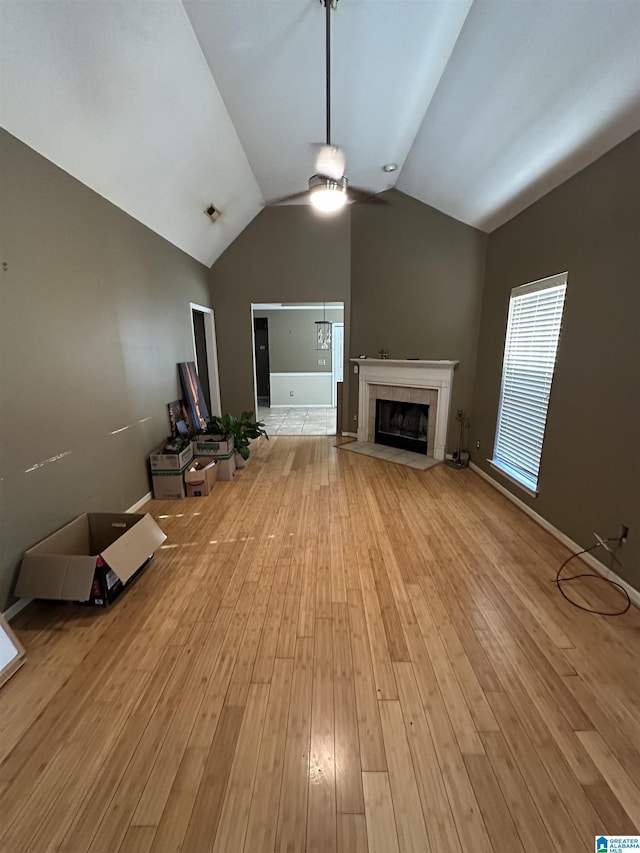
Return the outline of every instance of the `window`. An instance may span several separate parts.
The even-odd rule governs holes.
[[[533,495],[537,494],[538,476],[546,423],[549,398],[554,370],[568,274],[564,273],[529,284],[514,288],[511,293],[504,354],[501,390],[495,444],[492,465]]]

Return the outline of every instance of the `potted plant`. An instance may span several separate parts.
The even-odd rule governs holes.
[[[191,444],[190,439],[188,439],[178,435],[179,436],[168,437],[164,446],[163,453],[168,454],[179,454]]]
[[[255,421],[253,411],[243,411],[239,418],[233,418],[232,432],[234,439],[234,444],[236,456],[236,463],[237,467],[244,467],[250,454],[250,450],[249,445],[251,441],[264,435],[269,441],[269,436],[264,428],[265,426],[264,422]]]
[[[223,438],[233,437],[234,441],[236,467],[243,468],[250,453],[249,445],[251,441],[264,435],[268,441],[269,437],[264,427],[264,422],[254,420],[254,412],[244,410],[239,418],[228,413],[218,416],[212,416],[207,423],[206,433],[219,436]]]
[[[234,434],[234,426],[237,419],[232,415],[227,413],[219,416],[217,415],[211,416],[208,420],[204,433],[209,435],[218,436],[222,439],[226,439]]]

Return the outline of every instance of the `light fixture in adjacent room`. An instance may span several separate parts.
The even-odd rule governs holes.
[[[323,303],[323,320],[315,322],[316,328],[316,350],[330,350],[332,343],[332,323],[326,320],[326,310],[325,303]]]

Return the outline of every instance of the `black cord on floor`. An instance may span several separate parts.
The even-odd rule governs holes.
[[[626,613],[631,607],[631,600],[626,590],[618,583],[595,573],[581,573],[573,576],[561,578],[560,575],[565,566],[572,560],[577,557],[590,552],[603,545],[607,542],[619,542],[619,539],[608,539],[603,542],[598,541],[592,546],[569,556],[563,563],[558,570],[556,575],[555,582],[560,592],[567,601],[574,606],[586,612],[598,615],[607,616],[620,616]],[[565,592],[562,586],[564,583],[583,578],[593,578],[615,587],[623,594],[626,599],[626,606],[621,611],[609,612],[601,611],[585,607],[572,600]]]

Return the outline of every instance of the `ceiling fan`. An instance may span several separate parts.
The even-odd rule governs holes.
[[[277,206],[299,199],[307,198],[316,209],[325,213],[335,212],[349,202],[362,202],[372,204],[387,204],[388,202],[372,191],[356,187],[350,186],[345,173],[345,155],[343,150],[331,143],[331,30],[330,21],[331,9],[337,7],[338,0],[318,0],[325,8],[326,46],[326,143],[319,145],[315,163],[315,173],[309,178],[307,190],[291,194],[269,202],[266,206]]]

